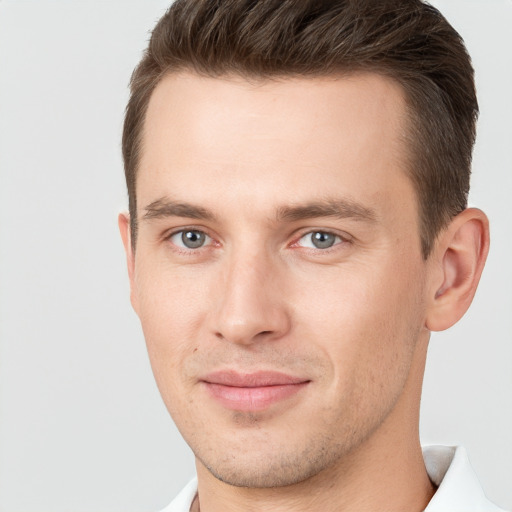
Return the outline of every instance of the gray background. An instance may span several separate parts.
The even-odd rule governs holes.
[[[130,308],[124,258],[116,223],[117,213],[126,207],[120,150],[120,134],[129,76],[148,38],[148,32],[168,4],[162,1],[4,0],[0,2],[0,511],[5,512],[121,512],[141,512],[162,508],[193,475],[193,459],[167,415],[153,381],[138,320]],[[468,316],[450,331],[432,336],[422,407],[421,433],[424,443],[464,444],[490,498],[512,510],[512,205],[512,65],[512,3],[508,0],[440,0],[435,2],[464,37],[474,60],[482,112],[475,158],[471,203],[486,210],[492,222],[492,249],[477,297]]]

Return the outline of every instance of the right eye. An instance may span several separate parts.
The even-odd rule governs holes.
[[[198,230],[189,229],[187,230],[183,230],[173,233],[168,239],[176,246],[182,249],[190,249],[188,250],[198,249],[210,244],[212,241],[211,237],[210,237],[203,232]]]

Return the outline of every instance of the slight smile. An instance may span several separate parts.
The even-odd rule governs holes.
[[[262,411],[276,403],[292,397],[307,386],[311,380],[298,377],[290,376],[279,372],[265,371],[247,374],[243,374],[232,370],[226,370],[209,374],[201,380],[211,396],[226,408],[239,411],[250,412]]]

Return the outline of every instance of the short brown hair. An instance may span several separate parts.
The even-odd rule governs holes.
[[[437,235],[452,217],[466,208],[478,106],[471,61],[461,37],[435,8],[419,0],[176,0],[154,28],[147,50],[132,76],[130,84],[131,95],[126,110],[122,146],[129,201],[133,245],[137,235],[136,200],[136,176],[143,144],[144,121],[151,94],[164,75],[186,69],[212,77],[233,73],[248,78],[311,77],[359,71],[369,71],[389,76],[401,85],[406,95],[409,123],[407,141],[410,149],[409,172],[418,197],[420,216],[420,233],[423,255],[427,259]]]

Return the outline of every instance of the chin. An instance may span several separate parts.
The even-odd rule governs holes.
[[[291,486],[305,481],[320,473],[324,470],[335,465],[338,460],[343,457],[344,449],[341,445],[334,446],[326,438],[310,444],[306,449],[303,444],[282,448],[273,447],[268,443],[258,443],[253,452],[246,449],[241,449],[234,443],[230,450],[214,453],[209,452],[208,457],[201,457],[201,454],[196,454],[197,459],[218,480],[235,487],[258,488],[269,488]],[[268,449],[263,451],[261,449],[262,444],[266,444]]]
[[[267,465],[264,467],[244,465],[240,468],[237,464],[230,467],[223,466],[216,463],[214,467],[209,466],[205,466],[212,475],[217,479],[227,484],[235,487],[254,488],[270,488],[290,486],[307,480],[318,473],[310,468],[309,471],[300,466],[291,468],[285,465]]]

